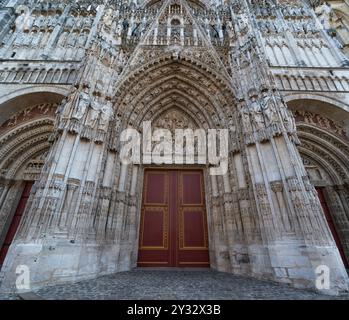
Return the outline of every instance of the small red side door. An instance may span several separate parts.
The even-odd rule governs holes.
[[[343,247],[341,243],[341,241],[336,229],[334,222],[331,215],[324,195],[324,191],[322,187],[316,187],[319,199],[321,204],[329,227],[335,241],[338,249],[342,258],[344,264],[346,268],[349,268],[348,260],[346,258]]]
[[[19,225],[26,206],[27,201],[29,197],[31,188],[32,188],[33,182],[26,182],[21,198],[16,209],[16,211],[9,228],[6,235],[5,240],[1,248],[0,253],[0,268],[2,266],[9,248],[13,240]]]

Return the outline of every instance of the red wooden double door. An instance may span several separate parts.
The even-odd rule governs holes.
[[[141,216],[139,246],[138,266],[143,267],[209,267],[208,237],[204,188],[203,174],[201,170],[154,170],[150,169],[145,171]]]

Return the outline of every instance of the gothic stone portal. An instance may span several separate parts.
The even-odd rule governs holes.
[[[202,170],[146,170],[145,174],[140,229],[139,249],[138,266],[143,267],[159,266],[162,267],[209,267],[209,262],[208,239],[203,178]]]
[[[324,186],[339,234],[343,239],[343,252],[348,255],[348,138],[315,130],[322,121],[297,125],[284,99],[292,94],[314,96],[323,93],[347,110],[349,69],[345,67],[343,57],[318,27],[314,12],[303,0],[289,1],[230,1],[218,5],[217,1],[194,1],[180,0],[146,1],[136,5],[134,1],[80,1],[52,1],[48,7],[38,0],[27,10],[17,10],[18,1],[6,1],[8,14],[0,15],[0,55],[4,60],[0,67],[0,122],[0,157],[0,230],[8,226],[7,222],[14,215],[16,198],[23,181],[35,180],[22,220],[2,267],[4,290],[14,289],[17,265],[30,267],[32,288],[89,278],[132,269],[141,261],[157,261],[139,255],[139,226],[141,218],[144,171],[141,165],[124,166],[120,161],[121,132],[127,127],[142,132],[142,123],[149,121],[160,128],[230,129],[229,172],[223,176],[211,176],[204,169],[209,255],[211,269],[314,289],[318,265],[327,265],[331,271],[331,289],[334,293],[348,289],[348,278],[341,257],[327,223],[314,186]],[[332,184],[310,180],[298,149],[311,167],[325,171]],[[154,214],[145,205],[143,240],[153,245],[158,239],[149,238],[147,225]],[[191,261],[186,257],[167,259],[170,265]],[[347,112],[343,116],[331,111],[329,117],[349,118]],[[199,219],[199,211],[192,215],[185,214],[185,218]],[[203,237],[190,240],[203,247]],[[169,239],[179,236],[178,230],[169,233]],[[54,104],[59,103],[55,112],[45,103]],[[302,113],[298,117],[305,121],[312,117]],[[169,175],[180,175],[181,171],[169,171]],[[56,96],[67,96],[60,104]],[[42,94],[45,90],[55,95]],[[309,110],[309,101],[303,105]],[[312,111],[320,112],[317,105]]]

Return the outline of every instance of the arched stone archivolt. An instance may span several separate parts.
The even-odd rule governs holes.
[[[147,60],[140,64],[133,66],[133,71],[130,71],[119,85],[116,94],[119,97],[117,101],[124,100],[123,95],[128,94],[133,94],[138,91],[141,86],[141,81],[145,79],[149,85],[154,79],[163,78],[166,74],[170,75],[179,71],[184,75],[191,79],[192,83],[199,85],[203,85],[210,93],[216,93],[219,95],[224,95],[227,100],[232,99],[236,94],[233,89],[231,80],[226,78],[220,73],[211,68],[204,62],[192,57],[181,56],[180,58],[174,58],[171,54],[167,53],[166,55]]]
[[[27,182],[34,182],[39,178],[48,152],[51,146],[49,139],[53,131],[54,125],[55,112],[57,107],[57,103],[39,103],[39,104],[26,107],[14,114],[0,125],[0,247],[1,247],[15,212],[24,188]]]
[[[145,120],[151,120],[157,117],[158,113],[170,107],[176,106],[180,108],[185,112],[191,115],[199,121],[204,128],[213,127],[217,124],[217,127],[221,127],[220,122],[218,117],[215,118],[216,113],[211,109],[204,112],[200,111],[200,107],[197,101],[193,101],[194,99],[188,97],[186,93],[181,92],[177,90],[171,90],[168,92],[166,92],[160,96],[152,103],[151,103],[142,110],[139,110],[140,114],[134,114],[138,117],[132,121],[136,124],[141,124]],[[214,124],[214,118],[217,121]],[[166,99],[169,98],[169,101]],[[136,109],[135,112],[138,112]],[[209,107],[205,107],[209,109]]]
[[[319,185],[323,186],[329,184],[335,184],[340,183],[341,180],[335,168],[331,164],[331,163],[309,148],[308,149],[308,145],[303,145],[298,148],[303,160],[309,176],[311,180],[314,185]]]
[[[328,148],[327,142],[316,141],[316,136],[312,136],[308,134],[304,134],[299,130],[299,136],[301,140],[303,148],[307,148],[311,152],[319,157],[321,157],[327,162],[336,170],[337,177],[341,180],[337,182],[343,182],[348,176],[348,168],[346,162],[343,158],[343,154],[339,149],[337,154],[336,149],[332,148]]]
[[[210,126],[223,128],[227,126],[228,120],[234,110],[235,101],[232,89],[228,95],[220,86],[219,88],[220,83],[211,78],[207,74],[205,75],[195,66],[191,66],[185,61],[171,61],[171,60],[155,66],[152,66],[141,74],[135,73],[138,77],[136,78],[132,75],[127,83],[130,90],[125,90],[117,97],[116,102],[117,114],[123,117],[124,121],[124,125],[140,123],[142,118],[152,118],[155,110],[162,109],[164,104],[168,105],[173,104],[181,105],[183,109],[193,114],[202,115],[200,121],[205,122]]]
[[[284,99],[288,106],[293,110],[306,110],[315,113],[321,114],[324,116],[336,121],[343,121],[344,126],[347,132],[349,127],[349,122],[348,117],[349,107],[345,100],[343,101],[342,96],[338,97],[332,94],[328,95],[321,93],[313,94],[315,93],[308,93],[296,94],[292,92],[284,94]]]
[[[229,93],[233,85],[230,76],[226,74],[226,70],[222,70],[220,66],[210,53],[209,55],[207,48],[194,52],[184,49],[179,52],[174,48],[165,52],[161,50],[158,51],[154,50],[148,50],[140,51],[134,60],[130,62],[129,69],[125,69],[125,77],[121,80],[118,92],[122,92],[123,90],[128,88],[127,84],[133,81],[145,72],[148,72],[166,64],[176,61],[181,63],[181,65],[189,67],[190,71],[195,70],[199,73],[195,76],[205,78],[208,76],[215,81],[217,85],[221,87],[221,92]],[[156,76],[157,73],[153,74]]]
[[[298,102],[302,105],[298,110],[297,105],[297,101],[291,104],[297,123],[298,136],[301,142],[298,148],[301,155],[310,180],[314,186],[323,190],[326,200],[328,206],[347,260],[349,260],[349,208],[348,204],[349,194],[349,141],[346,124],[348,123],[349,118],[346,114],[342,122],[337,119],[331,119],[328,110],[324,115],[322,112],[323,106],[317,109],[313,108],[307,109],[306,101]],[[330,104],[327,109],[332,109]]]
[[[53,124],[54,120],[53,117],[47,116],[45,118],[39,117],[39,119],[32,119],[25,123],[19,125],[8,131],[0,136],[0,145],[2,146],[0,149],[0,168],[5,178],[14,179],[19,177],[17,175],[21,166],[24,165],[26,160],[40,151],[32,152],[33,147],[36,150],[38,146],[42,146],[42,149],[46,151],[50,144],[48,140],[53,130]],[[11,172],[10,176],[7,172]],[[22,159],[23,163],[19,160]]]
[[[23,88],[20,84],[18,87],[8,89],[8,92],[0,93],[0,125],[2,126],[4,122],[8,121],[12,117],[18,115],[25,109],[47,104],[52,105],[58,104],[62,101],[63,97],[67,95],[69,91],[70,86],[58,86],[52,85],[32,86],[24,85]],[[42,109],[40,113],[44,115],[44,111]]]

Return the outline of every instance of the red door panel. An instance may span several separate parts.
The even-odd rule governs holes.
[[[202,194],[203,193],[202,186],[202,177],[201,172],[180,172],[180,190],[182,191],[181,198],[181,205],[203,205],[203,201]]]
[[[335,225],[330,212],[324,195],[324,191],[322,187],[318,187],[316,188],[318,195],[321,204],[329,227],[335,241],[340,254],[342,258],[344,264],[347,269],[349,266],[348,261],[346,258],[343,247],[341,243],[341,241],[336,229]]]
[[[179,220],[179,243],[178,264],[181,266],[190,266],[209,267],[208,241],[207,232],[206,213],[204,201],[204,193],[202,171],[181,171],[179,174]]]
[[[166,249],[168,247],[168,243],[167,238],[165,234],[167,230],[168,221],[167,212],[163,208],[159,208],[153,207],[155,208],[150,208],[144,209],[143,214],[144,218],[143,220],[143,224],[142,243],[144,248],[149,247]]]
[[[209,267],[208,243],[206,213],[204,201],[204,192],[202,171],[182,170],[145,170],[145,177],[141,218],[139,249],[138,266],[197,267]]]
[[[16,209],[16,211],[9,228],[6,235],[5,240],[0,251],[0,267],[1,267],[4,261],[7,254],[9,248],[14,238],[24,212],[27,201],[29,197],[31,188],[32,188],[33,182],[26,182],[24,189],[22,193],[21,198]]]
[[[170,228],[168,199],[169,177],[167,171],[146,171],[144,180],[145,178],[143,193],[143,202],[141,216],[138,265],[141,266],[149,265],[154,266],[168,266],[170,263],[169,236],[169,228]]]
[[[206,236],[204,231],[206,227],[204,223],[203,218],[204,212],[198,208],[189,208],[181,211],[182,217],[182,226],[181,231],[183,232],[182,247],[187,248],[206,248]]]

